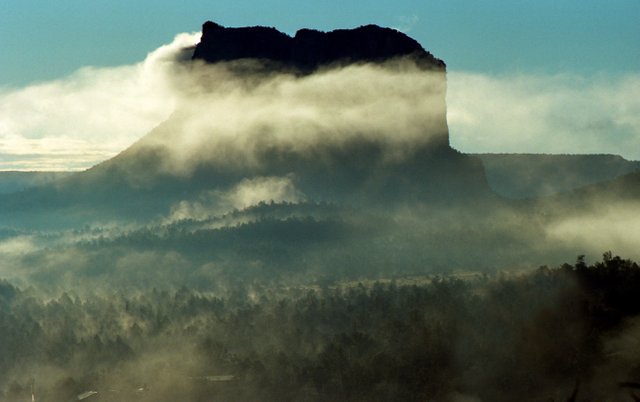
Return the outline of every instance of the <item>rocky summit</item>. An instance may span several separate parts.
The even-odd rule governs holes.
[[[228,28],[207,20],[203,25],[201,42],[197,45],[192,58],[211,63],[243,59],[261,59],[282,64],[309,73],[326,66],[338,66],[363,62],[380,62],[401,57],[409,57],[424,69],[445,70],[445,63],[428,52],[416,41],[403,33],[393,29],[370,25],[363,26],[353,29],[342,29],[326,32],[310,29],[301,29],[292,37],[273,28],[260,26],[249,27]]]

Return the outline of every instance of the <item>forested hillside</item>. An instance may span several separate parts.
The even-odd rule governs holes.
[[[253,401],[271,400],[290,401],[362,401],[366,400],[445,401],[529,401],[568,400],[578,382],[579,400],[601,400],[605,395],[623,401],[640,376],[634,340],[640,329],[640,306],[636,291],[640,285],[640,267],[634,262],[606,253],[602,261],[587,265],[581,256],[575,263],[522,275],[393,278],[379,281],[319,283],[296,286],[265,286],[258,283],[238,283],[217,294],[183,288],[170,291],[151,289],[128,295],[118,293],[81,297],[69,292],[46,298],[32,289],[20,289],[5,282],[0,285],[0,388],[3,401],[28,400],[33,386],[38,401],[68,401],[93,391],[92,400],[115,401]]]

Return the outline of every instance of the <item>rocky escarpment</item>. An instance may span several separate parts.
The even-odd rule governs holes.
[[[296,68],[303,72],[312,72],[320,67],[330,65],[343,65],[361,62],[379,62],[398,57],[410,57],[424,69],[445,70],[445,63],[424,49],[417,41],[398,31],[373,25],[362,26],[354,29],[343,29],[326,32],[310,29],[301,29],[292,37],[273,28],[260,26],[252,27],[227,28],[213,22],[209,21],[203,24],[201,41],[196,47],[192,58],[212,62],[226,61],[242,59],[263,59]]]

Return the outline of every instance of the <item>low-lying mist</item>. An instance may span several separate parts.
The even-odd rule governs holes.
[[[0,283],[1,355],[0,399],[7,400],[27,399],[32,390],[38,400],[70,400],[94,393],[96,400],[205,401],[214,397],[232,401],[271,400],[358,400],[511,401],[568,400],[577,387],[579,400],[625,400],[629,391],[618,383],[634,384],[638,368],[636,345],[638,305],[635,290],[640,284],[638,265],[607,253],[602,261],[588,266],[581,257],[575,264],[518,275],[450,277],[419,277],[378,281],[328,281],[308,286],[287,284],[267,286],[254,282],[237,282],[220,290],[200,291],[187,288],[165,291],[153,289],[130,293],[114,292],[100,296],[79,296],[71,292],[42,298],[34,289],[19,289],[5,282]]]
[[[601,209],[582,209],[566,213],[572,207],[556,202],[536,205],[524,204],[517,206],[492,202],[456,205],[410,202],[378,207],[308,201],[285,177],[245,180],[228,192],[207,192],[195,200],[176,203],[168,215],[143,225],[88,227],[56,232],[28,231],[8,234],[0,243],[3,262],[0,271],[2,277],[22,286],[34,286],[44,292],[72,290],[80,294],[121,289],[144,290],[149,288],[172,289],[183,285],[200,290],[215,289],[237,281],[258,281],[262,283],[312,284],[324,280],[355,280],[438,274],[514,272],[529,271],[541,265],[557,265],[578,255],[597,256],[603,245],[633,258],[639,257],[634,247],[633,216],[638,204],[611,204],[606,215],[600,215]]]

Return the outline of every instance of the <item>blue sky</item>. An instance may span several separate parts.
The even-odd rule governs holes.
[[[451,69],[496,73],[513,72],[556,72],[560,71],[620,73],[639,70],[640,63],[640,0],[590,0],[486,1],[458,0],[416,1],[406,0],[359,2],[329,1],[303,2],[290,0],[260,1],[237,0],[232,2],[192,0],[183,1],[61,0],[1,0],[0,5],[0,86],[20,85],[37,80],[51,79],[68,74],[85,65],[119,65],[139,61],[147,52],[171,40],[176,33],[196,31],[204,20],[211,19],[228,26],[267,25],[291,33],[302,27],[310,27],[326,30],[374,23],[403,29],[434,53],[447,61]]]
[[[495,1],[449,0],[424,1],[406,0],[358,2],[323,0],[305,3],[291,0],[214,2],[198,0],[173,1],[71,0],[0,0],[0,101],[8,105],[7,96],[42,84],[65,81],[82,67],[117,68],[141,62],[149,52],[172,41],[177,33],[198,31],[205,20],[210,19],[227,26],[262,25],[272,26],[291,34],[303,26],[325,30],[374,23],[402,30],[419,41],[424,47],[447,62],[449,70],[452,144],[465,151],[565,152],[574,149],[578,152],[626,152],[625,157],[639,159],[640,155],[628,152],[629,147],[640,143],[635,119],[626,115],[613,118],[615,127],[599,139],[587,138],[577,149],[575,143],[580,137],[568,138],[565,145],[545,148],[545,132],[535,142],[511,141],[511,149],[503,146],[506,133],[491,138],[487,119],[460,117],[480,112],[469,100],[483,98],[477,91],[502,88],[505,97],[496,104],[517,102],[520,97],[535,96],[562,105],[576,96],[584,104],[584,96],[600,96],[610,88],[635,88],[640,67],[640,0]],[[606,122],[585,122],[582,115],[573,119],[586,127],[607,126]],[[0,120],[0,146],[9,140]],[[589,103],[574,108],[597,109],[597,99]],[[611,110],[630,95],[624,94],[623,100],[611,100]],[[484,127],[469,125],[473,121],[485,120]],[[72,168],[82,167],[93,159],[89,158]],[[0,102],[0,119],[7,115]],[[106,151],[95,158],[113,153],[115,148]],[[25,136],[31,140],[38,139],[33,133]],[[553,130],[557,127],[541,127],[540,130]],[[8,167],[0,161],[0,170]],[[459,110],[463,102],[467,110]],[[545,82],[555,82],[551,88]],[[39,143],[40,150],[47,147]]]

